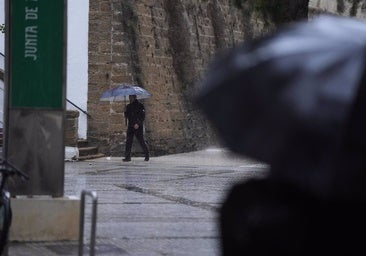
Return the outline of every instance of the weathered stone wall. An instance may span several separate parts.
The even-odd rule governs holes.
[[[214,139],[213,134],[192,103],[192,94],[197,83],[215,54],[222,49],[233,46],[245,39],[245,30],[253,37],[253,32],[245,29],[245,20],[239,10],[231,5],[232,0],[90,0],[89,55],[89,76],[88,111],[92,117],[89,121],[88,138],[103,153],[119,156],[123,154],[126,128],[123,115],[124,103],[118,102],[100,102],[99,98],[104,91],[122,83],[139,84],[153,94],[152,98],[143,100],[147,112],[146,123],[146,137],[153,155],[191,151],[210,144]]]
[[[67,110],[65,116],[65,146],[69,146],[73,147],[77,146],[78,140],[78,125],[79,111],[73,110]]]

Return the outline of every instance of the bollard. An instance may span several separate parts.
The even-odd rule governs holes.
[[[90,256],[94,256],[95,254],[95,245],[96,229],[97,207],[97,193],[94,191],[89,191],[83,190],[81,194],[80,211],[80,216],[79,237],[79,256],[83,256],[84,241],[84,237],[85,207],[85,199],[86,195],[89,195],[92,199],[92,212],[91,225],[90,248]]]

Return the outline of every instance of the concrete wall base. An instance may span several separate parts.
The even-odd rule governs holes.
[[[78,240],[79,233],[80,205],[80,199],[76,197],[64,197],[60,198],[42,197],[35,197],[33,198],[12,198],[11,205],[12,203],[13,218],[10,233],[10,241],[49,241],[72,240]]]

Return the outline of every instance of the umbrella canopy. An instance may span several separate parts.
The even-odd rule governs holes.
[[[366,52],[366,22],[349,18],[324,16],[311,21],[293,24],[268,37],[246,43],[222,56],[211,66],[197,98],[197,103],[211,121],[226,145],[234,151],[271,164],[273,170],[278,171],[284,178],[321,192],[327,193],[334,168],[336,156],[339,152],[340,145],[345,145],[350,133],[348,128],[353,117],[358,111],[354,108],[356,95],[364,83]],[[361,131],[356,135],[353,129],[352,137],[365,137]]]
[[[129,99],[128,95],[136,95],[138,100],[139,99],[143,99],[148,98],[152,96],[153,95],[146,90],[138,86],[134,85],[131,85],[123,84],[108,90],[103,93],[100,99],[100,101],[128,101]]]

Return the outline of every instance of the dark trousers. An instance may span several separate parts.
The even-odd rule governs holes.
[[[127,135],[125,151],[125,158],[130,158],[131,156],[131,151],[133,140],[133,138],[135,135],[144,152],[145,156],[145,157],[149,157],[149,151],[146,143],[144,138],[143,131],[143,127],[141,126],[137,129],[132,128],[134,127],[128,127],[127,131]]]

